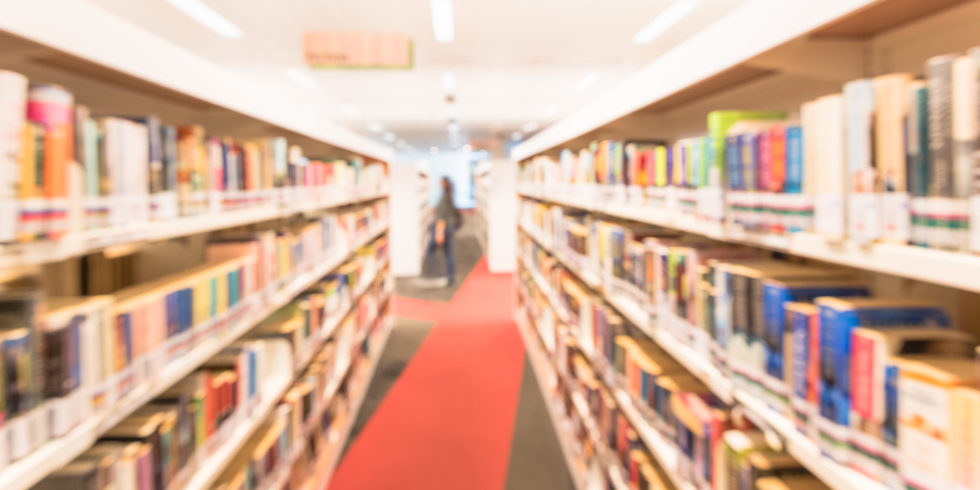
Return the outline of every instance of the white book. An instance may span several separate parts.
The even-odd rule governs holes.
[[[16,240],[16,225],[19,219],[16,201],[18,193],[23,136],[26,123],[28,79],[21,74],[0,69],[0,243]]]

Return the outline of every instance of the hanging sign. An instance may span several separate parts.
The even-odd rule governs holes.
[[[356,32],[312,31],[304,33],[303,40],[304,59],[308,66],[319,69],[411,69],[413,65],[413,46],[410,38],[402,34]]]

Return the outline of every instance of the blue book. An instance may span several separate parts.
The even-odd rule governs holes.
[[[870,293],[866,286],[850,281],[800,280],[783,280],[769,279],[763,283],[763,310],[765,315],[762,336],[765,348],[766,372],[773,377],[782,378],[784,373],[783,340],[787,322],[787,312],[784,306],[790,302],[809,302],[821,296],[846,297],[867,297]]]
[[[193,299],[192,290],[189,288],[185,288],[178,291],[179,304],[178,317],[180,326],[179,331],[182,333],[188,331],[193,325]]]
[[[743,190],[750,191],[755,191],[757,187],[758,165],[758,133],[747,133],[739,136],[741,155],[740,167],[742,175],[741,185]]]
[[[804,154],[802,128],[799,126],[788,126],[786,129],[786,177],[785,192],[789,194],[798,194],[803,192],[804,176],[803,162]]]
[[[948,328],[950,324],[949,316],[943,308],[934,304],[911,300],[905,301],[870,298],[858,299],[825,298],[816,299],[820,312],[820,415],[840,425],[847,426],[849,422],[850,398],[850,377],[851,331],[857,327],[903,327],[916,326],[940,328]]]
[[[177,292],[171,292],[166,295],[165,299],[167,338],[171,337],[175,335],[179,332],[178,309],[178,296]]]
[[[729,182],[729,189],[735,191],[744,190],[741,166],[742,153],[740,139],[738,135],[733,135],[726,138],[725,149],[725,167],[727,171]]]

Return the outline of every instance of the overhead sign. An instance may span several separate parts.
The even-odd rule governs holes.
[[[311,31],[304,34],[303,41],[304,58],[309,67],[324,69],[410,69],[413,65],[413,47],[411,39],[407,35],[397,34],[354,32]]]

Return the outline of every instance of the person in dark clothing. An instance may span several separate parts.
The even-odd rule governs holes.
[[[451,182],[446,176],[440,180],[443,192],[435,211],[435,220],[430,229],[430,240],[426,250],[424,261],[428,263],[433,256],[437,248],[442,248],[445,255],[447,266],[447,286],[453,286],[455,282],[455,274],[456,262],[454,254],[453,245],[455,231],[462,225],[462,216],[460,212],[455,206],[453,196],[453,187]]]

